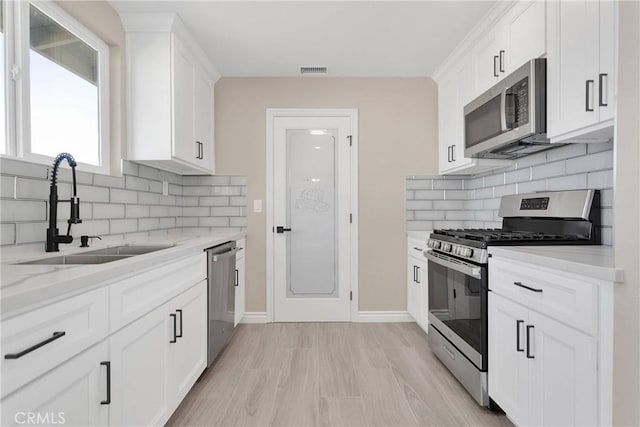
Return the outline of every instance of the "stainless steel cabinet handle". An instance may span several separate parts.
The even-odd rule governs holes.
[[[52,336],[20,352],[16,353],[6,354],[4,358],[7,359],[17,359],[42,347],[66,335],[66,332],[62,331],[63,332],[54,332]]]
[[[530,333],[533,328],[534,330],[534,325],[527,325],[526,328],[526,342],[527,346],[526,353],[526,357],[530,359],[534,359],[535,358],[533,354],[531,354],[531,350]]]
[[[608,80],[608,75],[605,73],[600,73],[599,76],[599,106],[603,107],[607,107],[608,105],[608,94],[605,79]]]
[[[494,56],[494,64],[493,62],[494,74],[493,72],[494,77],[499,77],[498,70],[498,64],[499,56]]]
[[[591,97],[590,95],[594,82],[594,80],[586,80],[585,91],[585,111],[590,112],[594,111],[593,107],[590,107],[590,102],[589,102]],[[591,85],[591,90],[590,88]]]
[[[543,291],[543,289],[528,287],[530,286],[525,285],[518,281],[513,283],[516,286],[529,290],[533,292],[542,293]]]
[[[516,320],[516,350],[519,352],[523,352],[524,350],[524,348],[520,348],[520,325],[524,323],[524,321],[522,320]]]
[[[235,269],[235,281],[234,286],[236,286],[236,288],[239,284],[239,270],[237,269]]]
[[[177,309],[176,311],[179,315],[179,321],[180,319],[179,325],[180,323],[179,329],[179,333],[176,334],[176,338],[182,337],[183,335],[183,313],[182,309]]]
[[[171,313],[170,316],[173,320],[173,337],[170,341],[170,343],[176,343],[177,341],[177,324],[176,315],[175,313]]]
[[[420,267],[416,266],[415,269],[416,267],[416,283],[419,284],[420,284]]]
[[[110,361],[104,361],[99,364],[106,367],[106,400],[100,401],[101,405],[107,405],[111,403],[111,366]]]
[[[501,73],[503,73],[505,72],[504,65],[504,56],[505,52],[504,50],[500,50],[499,53],[499,69]]]

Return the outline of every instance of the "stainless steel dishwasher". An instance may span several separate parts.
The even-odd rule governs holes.
[[[240,249],[236,247],[236,241],[232,241],[206,249],[207,254],[208,292],[208,343],[207,366],[210,366],[228,342],[234,329],[235,299],[235,285],[237,287],[236,254]]]

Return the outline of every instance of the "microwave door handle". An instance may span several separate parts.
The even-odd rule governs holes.
[[[504,132],[507,130],[506,115],[506,90],[505,90],[501,92],[500,105],[500,113],[501,131]]]

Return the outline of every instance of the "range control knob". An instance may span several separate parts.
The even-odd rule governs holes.
[[[452,245],[449,243],[443,243],[442,246],[442,250],[446,252],[451,252],[452,250]]]
[[[439,241],[435,241],[434,239],[433,244],[433,246],[431,246],[435,249],[439,249],[441,246],[441,242]]]
[[[473,253],[473,250],[469,248],[461,248],[460,255],[466,257],[471,257]]]

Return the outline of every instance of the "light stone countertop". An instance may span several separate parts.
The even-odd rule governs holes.
[[[417,239],[422,241],[426,246],[426,243],[431,233],[431,231],[424,230],[417,230],[415,231],[407,231],[406,234],[408,238]]]
[[[611,282],[622,282],[624,278],[623,271],[615,268],[613,248],[609,246],[595,245],[577,245],[575,246],[489,246],[489,253],[495,257],[511,259],[560,271],[567,272]]]
[[[34,252],[10,257],[3,253],[0,265],[0,318],[3,320],[48,304],[105,286],[121,277],[193,254],[202,253],[204,249],[229,241],[244,239],[247,232],[223,230],[204,234],[194,235],[189,233],[141,239],[115,241],[108,244],[92,244],[90,248],[66,247],[59,252],[54,253]],[[169,248],[108,263],[88,265],[16,265],[16,263],[38,259],[81,253],[121,245],[175,245]]]

